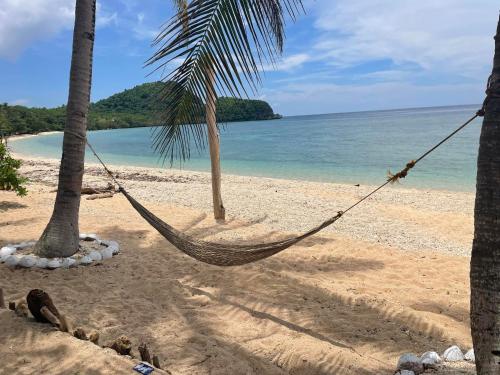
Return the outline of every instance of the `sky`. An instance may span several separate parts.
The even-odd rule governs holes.
[[[273,67],[264,67],[262,86],[255,97],[268,101],[276,112],[286,115],[312,114],[445,105],[476,104],[483,101],[485,83],[491,70],[495,34],[500,8],[498,0],[325,0],[304,0],[305,12],[294,22],[287,20],[285,48],[281,60]],[[0,102],[38,107],[52,107],[65,104],[67,97],[75,0],[0,0]],[[143,63],[155,52],[151,42],[163,23],[173,15],[173,0],[99,0],[98,4],[93,73],[92,101],[96,101],[141,83],[158,80],[161,76]]]

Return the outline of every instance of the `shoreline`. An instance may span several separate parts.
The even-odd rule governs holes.
[[[325,233],[332,233],[369,242],[375,242],[406,251],[422,251],[440,252],[469,257],[473,233],[473,212],[475,193],[388,186],[359,206],[332,227],[325,229]],[[224,174],[222,180],[222,193],[229,220],[265,223],[273,231],[296,234],[306,231],[354,203],[372,190],[375,186],[292,180]],[[212,210],[211,185],[211,176],[209,172],[186,171],[113,165],[111,170],[132,195],[146,203],[164,203],[202,211],[210,216]],[[21,172],[33,182],[55,187],[57,183],[59,161],[53,159],[21,157],[23,164]],[[84,186],[106,186],[111,181],[100,164],[88,163],[85,167]]]

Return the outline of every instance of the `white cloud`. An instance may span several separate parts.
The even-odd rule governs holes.
[[[0,0],[0,58],[14,59],[28,46],[32,43],[38,40],[42,40],[50,37],[62,30],[72,26],[74,17],[74,0],[30,0],[29,2],[21,0]]]
[[[98,28],[102,28],[113,24],[115,27],[118,23],[118,16],[117,12],[112,12],[112,13],[104,9],[103,8],[101,2],[97,2],[96,13],[96,27]]]
[[[411,63],[416,64],[424,70],[445,71],[471,77],[480,75],[483,80],[485,71],[490,68],[493,50],[493,39],[500,6],[497,0],[442,0],[438,1],[424,0],[418,2],[406,0],[397,1],[389,0],[338,0],[334,2],[330,0],[319,0],[316,4],[312,3],[310,9],[316,16],[315,26],[320,33],[314,48],[329,62],[343,66],[350,66],[369,61],[389,59],[398,64]]]
[[[62,30],[71,30],[74,24],[74,14],[75,0],[29,0],[29,2],[21,0],[0,0],[0,58],[15,59],[20,53],[34,42],[47,39],[55,35]],[[102,8],[99,1],[97,5],[96,27],[102,28],[113,24],[116,25],[118,21],[118,16],[116,12],[109,12]]]
[[[300,68],[305,63],[311,60],[310,56],[305,53],[301,53],[297,54],[291,55],[284,58],[279,61],[274,65],[269,64],[264,66],[263,71],[284,71],[288,72],[292,71],[297,68]]]
[[[137,21],[133,29],[136,38],[142,40],[150,40],[154,39],[157,35],[159,30],[153,29],[150,26],[146,25],[145,21],[146,17],[144,13],[138,13],[137,16]]]

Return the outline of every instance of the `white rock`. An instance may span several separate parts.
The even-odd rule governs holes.
[[[46,269],[48,265],[49,260],[46,258],[38,258],[36,262],[36,266],[37,268]]]
[[[113,255],[114,255],[118,253],[119,251],[119,244],[115,241],[106,241],[105,245],[107,245],[110,250],[111,248]]]
[[[0,258],[6,258],[11,255],[12,255],[16,252],[16,248],[8,246],[7,246],[0,248]]]
[[[79,236],[80,241],[81,240],[84,240],[87,236],[87,234],[83,233],[82,232]]]
[[[413,371],[407,370],[400,370],[402,371],[398,371],[395,375],[416,375]]]
[[[72,258],[64,258],[62,262],[62,267],[65,268],[69,268],[75,265],[76,264],[76,260]]]
[[[415,374],[416,375],[420,374],[424,372],[424,368],[420,358],[415,355],[411,353],[406,353],[401,356],[398,361],[397,368],[398,371],[404,370],[408,370],[414,372]]]
[[[475,362],[475,354],[473,349],[470,349],[464,356],[464,357],[466,361]]]
[[[449,348],[444,351],[443,356],[444,361],[451,362],[463,361],[464,360],[464,356],[460,348],[459,347],[455,345],[456,346],[452,346]]]
[[[113,254],[112,249],[108,247],[100,251],[100,253],[102,257],[103,260],[112,258]]]
[[[19,266],[27,268],[31,268],[35,266],[37,262],[37,258],[35,256],[29,255],[24,255],[26,256],[22,256],[18,264]]]
[[[80,260],[80,264],[84,265],[88,265],[92,263],[93,262],[92,258],[91,258],[88,256],[83,256]]]
[[[5,261],[5,264],[10,267],[14,267],[18,264],[20,257],[16,255],[11,255],[7,257]]]
[[[48,260],[47,268],[51,269],[55,269],[60,268],[62,264],[61,263],[58,259],[53,259],[49,261]]]
[[[93,250],[87,255],[94,261],[98,261],[102,260],[102,256],[101,256],[100,252]]]
[[[442,360],[438,353],[431,351],[429,351],[424,353],[421,357],[422,364],[426,367],[431,367],[438,364],[442,362]]]

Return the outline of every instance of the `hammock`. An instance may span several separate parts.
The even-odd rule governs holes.
[[[334,223],[346,213],[386,186],[406,177],[409,171],[420,161],[464,128],[478,117],[484,115],[484,110],[482,109],[457,129],[417,159],[409,162],[404,169],[394,175],[389,172],[389,177],[385,182],[363,197],[344,211],[339,211],[337,214],[316,227],[301,235],[280,241],[248,245],[239,245],[208,242],[195,239],[179,231],[156,216],[137,201],[127,192],[104,163],[87,140],[88,146],[110,177],[118,186],[121,192],[140,215],[166,239],[178,249],[187,255],[199,261],[209,264],[220,266],[235,266],[247,264],[270,257],[283,251],[303,240],[315,234]]]
[[[169,225],[153,214],[138,202],[124,189],[120,187],[120,190],[138,213],[165,238],[178,249],[187,255],[199,261],[209,264],[220,266],[235,266],[247,264],[270,257],[278,253],[283,251],[302,240],[315,234],[321,230],[332,224],[342,216],[341,211],[335,216],[327,220],[320,225],[299,236],[279,241],[267,243],[247,245],[232,245],[202,241],[192,238]]]

